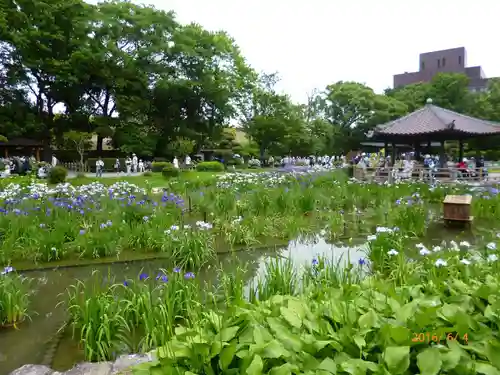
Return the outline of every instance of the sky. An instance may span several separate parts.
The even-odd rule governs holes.
[[[281,78],[278,89],[288,94],[296,101],[303,102],[314,89],[322,90],[329,84],[339,81],[355,81],[367,84],[381,94],[384,89],[392,86],[393,75],[418,70],[419,53],[462,46],[466,48],[468,66],[481,65],[487,77],[500,76],[500,49],[495,43],[498,36],[498,16],[500,12],[500,1],[490,0],[460,1],[436,0],[245,0],[147,0],[135,3],[151,4],[160,9],[173,10],[181,23],[197,22],[209,30],[225,30],[234,38],[250,65],[259,71],[278,72]]]

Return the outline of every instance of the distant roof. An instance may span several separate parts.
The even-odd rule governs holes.
[[[42,146],[43,144],[41,141],[27,138],[8,138],[8,142],[0,142],[0,146],[9,146],[28,147],[33,147]]]
[[[477,135],[500,134],[500,124],[489,121],[479,119],[458,113],[450,110],[435,106],[429,103],[418,110],[398,119],[382,125],[377,126],[374,132],[375,135],[388,136],[406,136],[429,135],[442,133],[449,134],[460,134],[472,136]]]

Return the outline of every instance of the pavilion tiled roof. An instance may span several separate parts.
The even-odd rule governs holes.
[[[463,133],[471,136],[477,135],[500,134],[500,124],[475,118],[433,105],[428,102],[424,107],[403,117],[382,125],[377,126],[375,130],[375,134],[390,136],[411,136],[441,133]]]

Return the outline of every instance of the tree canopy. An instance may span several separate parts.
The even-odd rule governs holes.
[[[106,139],[115,149],[147,156],[163,156],[188,150],[196,152],[204,148],[222,147],[235,150],[250,149],[261,155],[294,153],[303,155],[346,152],[359,146],[366,132],[376,126],[415,110],[424,104],[431,97],[436,105],[490,120],[500,121],[500,81],[492,80],[489,92],[471,93],[468,89],[468,77],[458,74],[439,74],[429,83],[416,84],[378,94],[364,84],[344,81],[328,84],[310,94],[306,103],[294,103],[291,98],[277,90],[278,74],[257,72],[248,64],[234,40],[224,31],[210,31],[197,24],[181,24],[173,13],[126,1],[109,1],[92,5],[80,0],[4,0],[0,6],[0,134],[8,139],[15,137],[27,137],[42,141],[48,154],[51,147],[65,147],[69,139],[86,140],[93,134],[97,136],[97,152],[102,151]],[[235,126],[245,131],[251,143],[244,147],[228,137],[227,128]]]

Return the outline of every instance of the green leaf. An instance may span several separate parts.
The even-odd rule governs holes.
[[[364,338],[358,335],[355,335],[353,339],[356,345],[359,349],[361,349],[366,346],[366,342]]]
[[[358,320],[358,324],[361,329],[370,329],[378,326],[377,321],[378,323],[378,317],[376,313],[376,312],[371,309],[363,315],[362,314]]]
[[[263,345],[273,339],[273,337],[266,328],[260,325],[257,325],[253,326],[253,337],[255,344],[259,345]]]
[[[223,328],[220,332],[220,340],[224,342],[228,342],[233,339],[236,335],[239,329],[239,326],[235,326],[231,327]]]
[[[261,353],[262,358],[272,358],[289,357],[290,353],[285,349],[281,343],[276,340],[272,340],[264,347]]]
[[[317,369],[326,371],[332,374],[336,374],[337,372],[337,365],[335,361],[334,361],[330,358],[325,358],[319,365]]]
[[[486,345],[486,356],[493,366],[500,370],[500,344],[498,341],[490,340]]]
[[[234,341],[233,343],[223,348],[220,354],[219,359],[219,365],[222,370],[227,370],[231,363],[233,359],[237,349],[236,343]]]
[[[298,366],[287,363],[278,367],[274,367],[269,373],[269,375],[291,375],[292,373],[296,373],[300,372]]]
[[[411,336],[411,331],[405,327],[399,326],[397,326],[387,325],[385,329],[390,339],[394,341],[394,344],[401,345],[409,342],[409,340]],[[390,344],[392,343],[387,343]]]
[[[432,347],[426,349],[417,355],[417,364],[420,371],[421,375],[434,375],[439,373],[441,369],[442,363],[441,355],[439,351],[436,347]]]
[[[477,374],[492,375],[500,375],[500,371],[491,365],[486,363],[476,362],[475,365],[475,369]]]
[[[259,355],[255,355],[252,361],[246,371],[247,375],[261,375],[263,370],[264,365],[262,359]]]
[[[307,310],[305,306],[303,301],[296,299],[290,299],[288,302],[288,308],[296,314],[297,314],[300,319],[302,320],[306,317],[307,313]]]
[[[402,374],[407,371],[410,364],[410,355],[409,357],[410,350],[410,346],[401,346],[397,347],[391,346],[393,347],[387,347],[384,352],[384,361],[388,369],[391,373],[395,375]]]
[[[445,371],[453,370],[457,367],[464,352],[456,342],[457,341],[448,341],[448,351],[445,353],[441,353],[442,363],[442,369]]]
[[[302,319],[300,319],[299,315],[289,308],[283,307],[280,308],[281,315],[290,325],[296,328],[300,328],[302,325]]]

